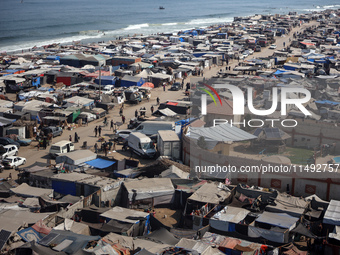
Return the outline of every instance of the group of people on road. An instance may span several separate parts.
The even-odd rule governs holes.
[[[97,136],[97,134],[99,138],[101,135],[101,133],[102,129],[100,125],[98,126],[100,127],[96,126],[94,130],[95,136],[96,138]]]

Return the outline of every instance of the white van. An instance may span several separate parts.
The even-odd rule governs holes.
[[[57,154],[66,153],[76,150],[75,149],[74,144],[70,141],[64,140],[61,141],[51,145],[49,153],[51,157],[55,158],[59,155]]]
[[[157,135],[158,131],[161,130],[175,130],[175,123],[170,121],[143,121],[138,127],[133,130],[133,132],[139,132],[144,134],[148,136],[153,136]]]
[[[132,150],[138,155],[142,156],[143,157],[152,158],[155,156],[156,152],[154,144],[150,138],[144,134],[143,134],[139,132],[134,132],[129,135],[128,140],[128,147]]]

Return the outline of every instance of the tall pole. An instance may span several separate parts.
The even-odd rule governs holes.
[[[99,73],[99,102],[101,102],[101,66],[100,64]]]

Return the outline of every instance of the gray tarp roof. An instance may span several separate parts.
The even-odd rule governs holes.
[[[204,185],[191,195],[191,196],[187,199],[205,203],[218,204],[223,202],[227,199],[228,199],[231,194],[230,190],[225,186],[220,183],[205,183]]]
[[[97,154],[89,150],[77,150],[72,152],[61,154],[58,157],[57,155],[56,162],[57,164],[60,163],[64,162],[71,165],[78,165],[85,162],[96,159],[97,158]]]
[[[300,217],[305,211],[309,203],[304,200],[306,199],[291,196],[283,193],[279,193],[277,197],[275,199],[275,205],[267,205],[265,209],[267,211],[278,213],[286,213],[292,216],[296,217]]]
[[[340,201],[332,199],[330,202],[328,207],[324,216],[323,223],[339,226],[340,226]]]
[[[278,227],[291,230],[292,229],[296,226],[296,222],[300,219],[299,218],[293,217],[285,213],[272,213],[264,211],[256,220],[256,222],[259,222],[268,224],[274,226],[278,226]]]
[[[1,228],[10,231],[17,231],[19,227],[26,223],[27,224],[34,224],[38,221],[42,219],[44,219],[50,215],[50,213],[33,213],[29,211],[8,210],[4,210],[0,212],[0,224]]]
[[[194,139],[198,139],[202,136],[204,137],[206,141],[227,142],[232,142],[248,140],[257,138],[257,137],[253,135],[227,123],[228,124],[223,124],[212,127],[205,128],[203,127],[198,128],[192,127],[190,129],[190,133],[186,136],[188,136]]]
[[[174,235],[164,228],[161,228],[144,237],[150,240],[157,242],[160,242],[164,244],[175,245],[178,243],[179,239],[177,239]]]
[[[135,191],[137,195],[136,195],[135,199],[140,200],[149,198],[162,196],[174,194],[175,190],[171,181],[169,178],[154,178],[150,179],[146,178],[145,179],[139,180],[133,180],[125,181],[124,184],[129,194],[129,200],[132,200]]]
[[[246,217],[250,211],[246,210],[246,209],[229,206],[225,206],[224,209],[223,209],[215,214],[215,215],[210,218],[213,220],[218,220],[227,222],[238,223]]]
[[[39,197],[46,194],[47,196],[53,195],[53,189],[46,189],[42,188],[32,187],[25,183],[23,183],[19,186],[11,189],[12,192],[18,195],[21,195],[25,197]]]
[[[102,217],[113,219],[123,222],[132,223],[132,224],[137,222],[139,220],[135,218],[145,218],[150,214],[142,212],[117,206],[99,215]]]

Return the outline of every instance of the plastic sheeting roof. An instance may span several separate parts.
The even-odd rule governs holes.
[[[272,213],[264,211],[256,220],[258,222],[260,222],[268,224],[282,228],[291,230],[292,229],[296,226],[296,222],[300,219],[299,218],[293,217],[285,213],[279,213],[281,214],[276,213]]]
[[[219,212],[218,212],[210,219],[214,220],[218,220],[235,223],[238,223],[244,219],[250,211],[246,210],[247,209],[233,207],[229,206],[226,206],[224,209]]]
[[[103,169],[111,166],[115,163],[117,162],[115,161],[106,160],[104,159],[98,158],[90,161],[84,162],[87,164],[94,167],[99,169]]]
[[[228,199],[231,194],[230,190],[220,183],[206,183],[201,187],[187,199],[205,203],[218,204],[221,202],[223,202],[227,199]]]
[[[336,200],[331,200],[329,205],[324,216],[323,223],[329,224],[332,225],[340,226],[340,201]]]
[[[121,222],[125,222],[133,224],[139,221],[140,218],[146,219],[149,214],[144,212],[134,210],[117,206],[99,215],[102,217],[113,219]]]
[[[25,183],[24,183],[19,186],[11,189],[12,192],[18,195],[21,195],[27,197],[39,197],[42,195],[46,195],[44,194],[51,196],[53,195],[53,189],[46,189],[42,188],[32,187]]]
[[[215,126],[216,127],[201,128],[197,128],[191,127],[188,136],[194,139],[198,139],[202,136],[204,137],[206,141],[227,142],[241,141],[253,139],[257,138],[257,137],[227,123],[228,124],[223,124]]]

